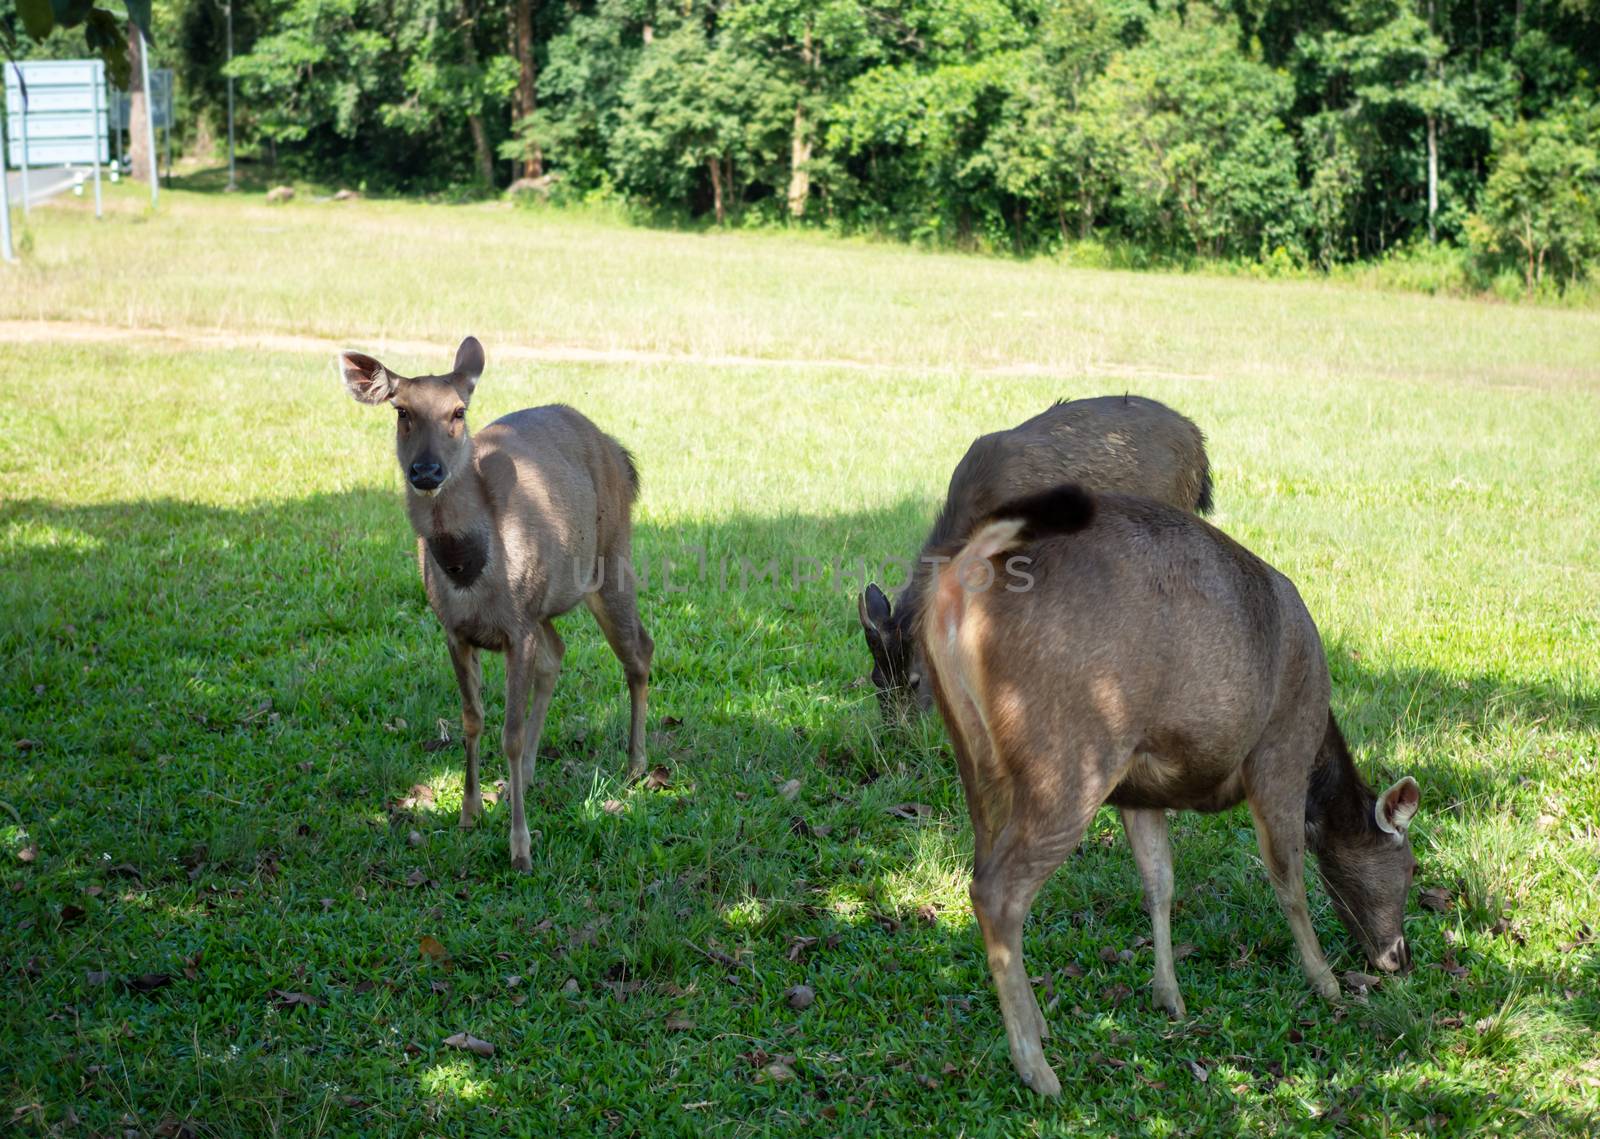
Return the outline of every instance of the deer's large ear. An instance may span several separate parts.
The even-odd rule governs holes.
[[[385,402],[393,396],[395,389],[394,377],[377,359],[360,353],[349,352],[340,354],[338,362],[344,383],[352,397],[361,403],[373,405]]]
[[[881,638],[884,628],[889,622],[891,611],[890,602],[876,583],[871,583],[858,598],[858,611],[862,625],[870,637],[875,636]]]
[[[1412,777],[1406,776],[1398,781],[1378,797],[1374,810],[1376,822],[1380,830],[1387,834],[1404,835],[1420,804],[1420,787]]]
[[[468,402],[485,367],[484,351],[480,343],[475,337],[467,336],[461,343],[456,354],[453,370],[453,380],[464,400]]]

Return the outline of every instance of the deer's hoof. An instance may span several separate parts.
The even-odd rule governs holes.
[[[626,780],[630,783],[637,781],[646,774],[647,762],[643,756],[630,757],[627,769]]]
[[[1314,987],[1321,997],[1331,1002],[1337,1002],[1340,996],[1340,988],[1336,979],[1330,973],[1313,981]]]
[[[522,873],[530,873],[532,868],[531,858],[528,854],[512,856],[511,862],[513,869]]]
[[[1154,1001],[1157,1008],[1163,1011],[1171,1018],[1175,1020],[1183,1020],[1186,1016],[1186,1007],[1180,993],[1175,990],[1165,991],[1159,987],[1155,990]]]
[[[461,830],[471,830],[482,813],[482,804],[481,799],[467,799],[463,804],[458,825]]]
[[[1052,1098],[1058,1097],[1061,1091],[1061,1086],[1057,1077],[1049,1065],[1041,1062],[1029,1071],[1018,1070],[1023,1083],[1033,1091],[1041,1095]]]

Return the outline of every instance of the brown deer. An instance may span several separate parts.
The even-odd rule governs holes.
[[[443,627],[462,700],[466,774],[460,825],[470,828],[482,810],[477,751],[483,725],[480,649],[505,653],[506,703],[503,748],[509,767],[512,865],[518,870],[531,870],[530,840],[523,801],[566,646],[551,619],[586,603],[624,669],[631,702],[628,776],[633,779],[645,771],[644,724],[653,643],[639,620],[630,565],[631,511],[640,480],[630,452],[571,407],[553,405],[512,412],[472,435],[466,425],[467,408],[485,364],[480,342],[470,336],[461,343],[449,375],[401,377],[370,356],[344,352],[338,361],[347,389],[358,402],[395,407],[398,460],[406,481],[406,510],[418,540],[419,565],[427,596]],[[608,561],[619,571],[605,574]]]
[[[1078,843],[1100,804],[1120,808],[1153,922],[1156,1002],[1174,1017],[1185,1015],[1173,965],[1170,926],[1172,872],[1165,809],[1217,812],[1247,801],[1267,870],[1313,988],[1331,1000],[1339,991],[1310,922],[1303,877],[1305,846],[1314,850],[1333,906],[1375,966],[1388,972],[1410,967],[1402,920],[1415,864],[1405,833],[1421,799],[1417,783],[1407,776],[1378,796],[1359,777],[1329,708],[1330,680],[1318,632],[1291,581],[1195,515],[1151,500],[1066,486],[1001,506],[966,539],[939,551],[952,560],[934,570],[918,634],[937,704],[952,738],[974,829],[975,867],[970,893],[1000,1001],[1013,1063],[1025,1084],[1048,1095],[1060,1090],[1040,1043],[1047,1029],[1022,961],[1022,925],[1037,892]]]
[[[1203,434],[1192,421],[1156,400],[1126,394],[1059,402],[1015,427],[981,436],[972,443],[952,474],[945,501],[908,580],[893,605],[875,582],[858,597],[858,613],[873,661],[872,679],[884,714],[892,718],[932,707],[913,631],[930,575],[930,553],[968,536],[974,524],[1003,503],[1062,484],[1076,483],[1089,489],[1137,494],[1205,514],[1212,509],[1212,485]]]

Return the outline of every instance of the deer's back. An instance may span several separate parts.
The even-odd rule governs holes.
[[[475,463],[488,503],[495,544],[502,563],[503,608],[493,624],[558,614],[577,606],[596,559],[614,559],[628,556],[631,503],[636,495],[636,476],[626,451],[578,411],[560,404],[515,411],[489,424],[473,437]]]
[[[977,438],[952,474],[943,511],[927,543],[934,547],[968,536],[973,525],[1005,502],[1065,483],[1076,483],[1090,490],[1139,495],[1189,511],[1200,508],[1208,489],[1208,466],[1202,433],[1190,420],[1160,402],[1137,396],[1107,396],[1058,403],[1016,427]]]
[[[553,538],[565,549],[586,549],[592,545],[597,552],[610,552],[626,534],[630,509],[637,492],[637,478],[628,452],[581,413],[566,405],[552,405],[515,411],[491,423],[474,437],[478,468],[501,517],[502,528],[538,528],[545,540]]]
[[[1101,733],[1110,753],[1137,757],[1110,802],[1126,806],[1220,809],[1239,801],[1238,769],[1256,746],[1296,716],[1326,716],[1328,680],[1317,631],[1294,586],[1280,573],[1192,514],[1144,499],[1101,494],[1093,523],[1078,533],[1039,541],[1014,552],[1030,559],[1031,589],[1013,593],[1000,586],[971,598],[972,659],[992,699],[1006,704],[1004,719],[1035,738],[1022,752],[1059,755],[1060,741],[1090,730]]]

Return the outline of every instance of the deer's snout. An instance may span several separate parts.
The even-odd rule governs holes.
[[[423,459],[412,463],[409,468],[408,477],[411,486],[418,491],[425,492],[436,491],[442,484],[445,478],[445,473],[441,464],[436,461]]]
[[[1408,944],[1402,935],[1397,938],[1380,954],[1374,958],[1373,965],[1386,972],[1407,973],[1411,970],[1412,964]]]

